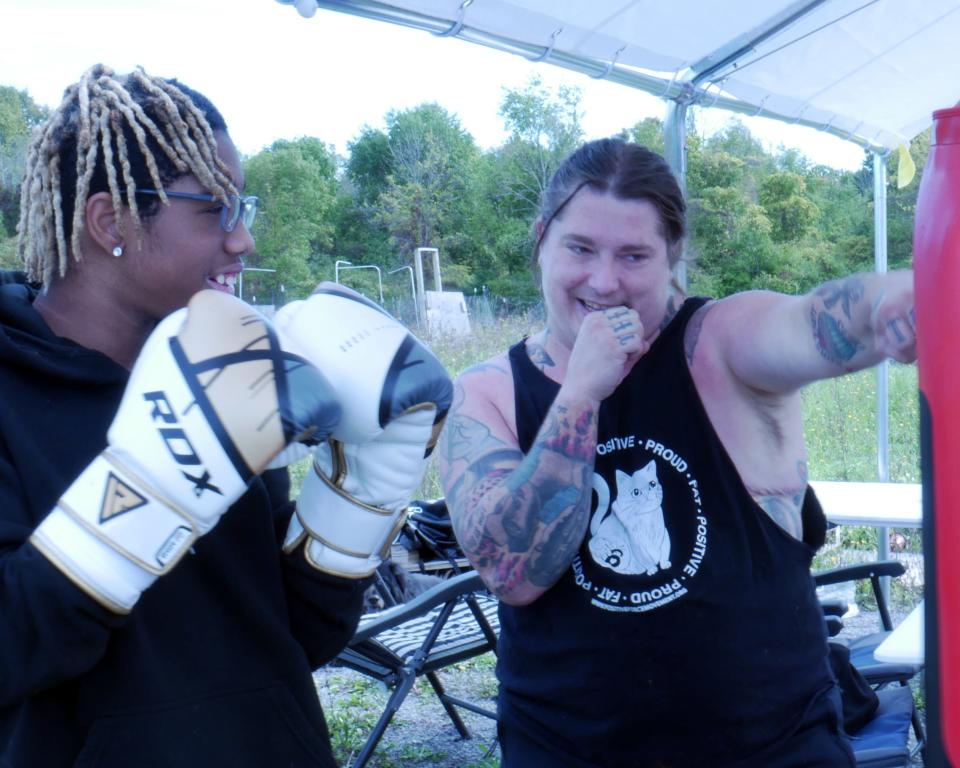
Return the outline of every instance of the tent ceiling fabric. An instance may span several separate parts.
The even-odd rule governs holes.
[[[816,127],[875,149],[893,149],[930,125],[933,110],[954,104],[960,97],[960,0],[577,0],[398,0],[394,2],[316,0],[319,7],[397,23],[457,37],[613,80],[668,98],[766,116]]]

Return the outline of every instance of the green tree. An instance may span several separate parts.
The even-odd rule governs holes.
[[[15,232],[19,216],[19,186],[24,170],[29,137],[33,128],[46,118],[49,111],[46,107],[36,104],[26,91],[17,90],[9,86],[0,86],[0,241],[10,236]],[[12,245],[4,250],[11,251]]]
[[[380,266],[386,266],[392,263],[391,255],[393,250],[387,230],[375,222],[375,206],[362,205],[359,201],[357,191],[347,176],[340,181],[340,189],[335,201],[332,211],[334,226],[333,244],[330,251],[334,259],[345,259],[357,265],[375,263]],[[333,279],[333,263],[329,263],[328,271],[320,277]]]
[[[364,126],[359,135],[348,144],[348,154],[334,213],[336,223],[333,250],[335,257],[350,261],[357,265],[374,263],[379,266],[387,267],[392,265],[393,247],[388,229],[379,221],[379,200],[394,172],[394,164],[388,136],[384,131]],[[384,287],[389,294],[394,282],[387,280]],[[356,273],[358,279],[367,273]]]
[[[0,86],[0,186],[11,187],[18,185],[22,175],[26,153],[26,148],[32,129],[46,117],[49,111],[46,107],[36,104],[26,91],[17,90],[9,86]]]
[[[741,159],[749,166],[756,169],[772,169],[774,165],[774,160],[764,149],[761,143],[742,122],[734,118],[728,121],[727,125],[704,142],[704,149],[710,151],[722,151]]]
[[[742,186],[746,175],[746,161],[720,149],[708,152],[700,152],[693,156],[695,160],[688,163],[687,182],[688,197],[697,197],[701,191],[713,188],[736,187]]]
[[[22,268],[16,254],[16,238],[8,235],[8,234],[1,218],[0,221],[0,269],[18,269]]]
[[[696,258],[696,269],[703,273],[696,279],[710,286],[710,291],[720,296],[757,286],[757,282],[771,271],[776,253],[770,235],[772,227],[761,207],[747,200],[739,189],[732,187],[715,187],[703,191],[691,221],[693,238],[691,247]]]
[[[817,207],[805,194],[806,187],[803,177],[796,173],[788,171],[781,171],[772,174],[763,179],[759,192],[759,201],[772,225],[771,238],[776,242],[784,243],[798,241],[809,232],[819,214]]]
[[[427,103],[406,111],[392,111],[386,116],[388,142],[392,172],[386,179],[377,201],[374,220],[388,231],[401,263],[406,263],[415,247],[439,247],[444,261],[444,283],[461,288],[471,281],[472,265],[470,254],[474,250],[465,235],[467,223],[474,200],[477,171],[480,154],[471,135],[461,127],[458,119],[437,104]]]
[[[532,217],[538,209],[542,193],[562,161],[579,145],[583,138],[580,107],[581,89],[564,86],[552,90],[543,85],[540,77],[533,77],[524,87],[517,89],[504,89],[499,111],[510,137],[499,152],[506,192],[514,200],[516,215]]]
[[[691,287],[717,295],[748,288],[767,288],[792,293],[804,292],[823,281],[872,265],[872,173],[868,166],[856,174],[814,165],[799,151],[781,148],[777,153],[769,154],[741,123],[733,120],[723,131],[688,147],[688,197],[692,252],[698,260],[690,272]]]
[[[830,255],[829,264],[824,265],[825,270],[832,263],[834,272],[825,272],[823,280],[872,268],[873,253],[872,189],[864,192],[856,173],[816,165],[805,174],[806,193],[819,212],[815,226],[806,238],[819,244],[823,251]]]
[[[302,138],[294,141],[280,140],[246,161],[247,192],[261,197],[261,213],[253,229],[258,244],[250,266],[277,270],[276,279],[291,297],[307,296],[325,270],[324,256],[332,245],[334,229],[334,210],[337,192],[336,163],[332,149],[315,138]],[[250,273],[247,279],[253,281],[255,273]]]
[[[498,152],[492,151],[483,156],[478,164],[473,187],[473,204],[465,222],[465,232],[471,266],[473,289],[477,290],[484,286],[495,295],[524,300],[533,300],[538,294],[537,287],[531,278],[530,263],[532,245],[531,234],[532,217],[529,212],[518,213],[513,199],[503,194],[504,187],[502,158]]]
[[[653,151],[662,155],[665,151],[664,128],[663,122],[657,118],[650,117],[638,122],[631,128],[624,132],[624,138],[644,146]]]
[[[349,159],[346,164],[346,176],[354,186],[354,196],[360,205],[367,206],[375,204],[386,184],[388,179],[394,172],[394,163],[389,138],[385,132],[364,125],[359,136],[348,144]]]

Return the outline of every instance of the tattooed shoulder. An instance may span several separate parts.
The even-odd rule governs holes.
[[[494,436],[486,425],[478,420],[462,414],[454,413],[449,417],[445,426],[442,447],[444,458],[451,464],[459,460],[471,463],[479,456],[492,451],[500,449],[507,444],[502,440]]]
[[[717,303],[712,301],[705,304],[694,312],[686,327],[684,337],[684,345],[685,353],[688,365],[692,364],[695,351],[700,335],[702,329],[702,325],[706,316]]]
[[[509,364],[505,357],[499,356],[473,365],[463,371],[459,377],[461,379],[489,372],[505,374],[509,373]]]
[[[861,278],[855,275],[828,282],[819,287],[816,292],[823,302],[825,309],[832,311],[835,307],[841,311],[846,318],[850,319],[852,306],[861,300],[864,294],[864,286]]]
[[[454,401],[452,411],[456,412],[466,407],[472,412],[483,412],[489,404],[503,413],[512,410],[512,403],[508,402],[512,398],[513,386],[512,372],[508,360],[504,357],[497,357],[472,366],[461,373],[454,382]]]
[[[670,295],[668,299],[665,313],[658,330],[662,331],[671,323],[679,310],[677,303],[677,295]]]
[[[555,362],[546,350],[546,345],[542,342],[531,339],[527,342],[526,347],[527,353],[530,359],[537,368],[542,372],[549,368],[557,366]]]
[[[755,497],[755,501],[774,522],[795,539],[802,540],[803,536],[803,527],[801,510],[795,502],[795,498],[774,495],[759,497]]]
[[[864,346],[858,338],[846,328],[842,320],[829,311],[817,311],[816,307],[811,307],[810,314],[811,329],[814,342],[818,351],[822,357],[831,363],[842,366],[850,361]]]

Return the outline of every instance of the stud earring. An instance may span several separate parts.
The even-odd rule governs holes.
[[[112,254],[114,257],[118,257],[122,256],[123,252],[123,247],[120,245],[116,245],[112,250]]]

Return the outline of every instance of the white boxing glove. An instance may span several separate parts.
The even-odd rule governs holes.
[[[400,323],[371,301],[338,285],[323,284],[307,300],[290,303],[279,311],[275,322],[306,359],[318,367],[329,380],[343,407],[343,415],[330,440],[316,449],[312,472],[307,475],[283,548],[289,552],[304,544],[306,559],[317,569],[350,578],[369,576],[383,560],[404,521],[405,507],[421,482],[430,453],[436,441],[452,400],[452,382],[439,360]]]
[[[108,608],[120,613],[129,612],[141,594],[157,577],[168,572],[199,537],[212,529],[224,511],[246,491],[248,485],[286,445],[298,440],[314,442],[325,439],[339,420],[340,407],[328,382],[314,366],[284,348],[270,323],[239,298],[205,289],[191,298],[188,307],[166,317],[150,335],[134,366],[121,403],[107,434],[108,447],[82,472],[32,534],[30,541],[72,581]]]

